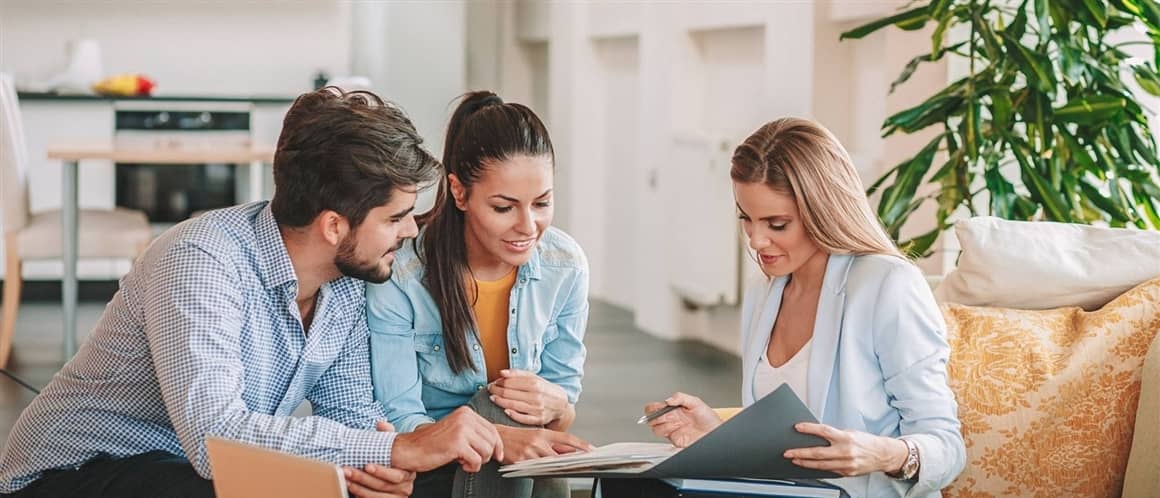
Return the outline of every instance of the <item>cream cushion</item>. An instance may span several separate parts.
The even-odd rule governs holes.
[[[134,258],[151,238],[151,230],[146,216],[140,211],[117,208],[112,210],[81,210],[78,219],[78,258]],[[60,212],[55,210],[32,215],[28,223],[18,235],[18,254],[24,259],[59,259],[63,250]]]
[[[1160,496],[1160,426],[1157,422],[1157,414],[1160,414],[1160,334],[1157,334],[1145,359],[1141,377],[1141,390],[1130,457],[1125,475],[1123,498],[1147,498]]]
[[[1104,228],[1066,223],[1009,221],[991,217],[978,217],[956,222],[955,231],[962,249],[957,268],[948,275],[935,291],[936,298],[943,303],[1023,309],[1049,309],[1067,306],[1079,306],[1087,310],[1096,309],[1134,286],[1160,275],[1160,232]]]

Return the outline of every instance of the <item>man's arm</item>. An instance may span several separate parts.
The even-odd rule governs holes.
[[[206,435],[214,435],[344,465],[375,463],[389,465],[395,434],[355,429],[322,417],[280,417],[250,411],[241,397],[244,387],[244,367],[241,356],[241,335],[245,303],[235,268],[200,248],[188,243],[177,245],[159,261],[145,293],[145,329],[162,397],[169,417],[187,457],[201,476],[211,478],[204,443]],[[268,393],[277,397],[283,393]]]

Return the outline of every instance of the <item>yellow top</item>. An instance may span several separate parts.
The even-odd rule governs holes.
[[[517,273],[514,268],[508,275],[496,281],[475,280],[478,295],[474,302],[473,309],[486,365],[488,383],[500,377],[500,370],[509,368],[507,330],[509,322],[509,301],[511,290],[516,280]]]

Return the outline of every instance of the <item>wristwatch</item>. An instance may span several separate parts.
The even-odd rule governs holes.
[[[920,466],[919,454],[917,445],[907,439],[903,438],[902,440],[907,447],[908,453],[905,461],[899,471],[886,473],[887,476],[900,480],[913,480],[918,473]]]

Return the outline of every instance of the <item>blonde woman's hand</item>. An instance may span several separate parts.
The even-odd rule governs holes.
[[[830,446],[823,446],[788,450],[783,454],[796,465],[806,468],[831,471],[845,477],[862,475],[877,472],[896,472],[901,468],[908,455],[908,449],[905,443],[899,439],[879,436],[863,432],[841,430],[824,424],[800,423],[794,426],[798,432],[822,437],[830,442]]]
[[[648,422],[654,434],[667,439],[677,447],[686,447],[699,439],[705,434],[713,430],[723,422],[712,409],[699,398],[683,393],[677,392],[663,402],[651,403],[647,404],[644,409],[646,414],[654,412],[668,406],[680,407]]]
[[[504,410],[507,415],[515,421],[524,425],[549,426],[571,413],[572,407],[563,388],[544,379],[529,371],[510,369],[501,370],[501,377],[488,386],[491,401]]]

